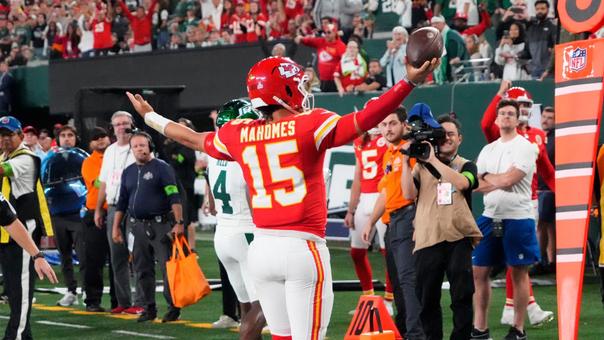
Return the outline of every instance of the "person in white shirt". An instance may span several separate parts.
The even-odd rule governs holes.
[[[512,269],[512,277],[514,292],[514,323],[505,339],[526,339],[524,328],[524,321],[529,299],[529,283],[528,266],[539,261],[540,253],[536,236],[535,221],[531,201],[531,185],[538,153],[538,148],[517,132],[519,109],[517,102],[505,99],[500,101],[497,107],[497,118],[496,123],[499,127],[501,137],[483,148],[478,157],[477,165],[480,184],[477,191],[484,193],[484,211],[477,223],[484,237],[474,251],[472,256],[475,288],[474,303],[475,309],[474,328],[472,332],[472,339],[490,338],[486,317],[490,298],[490,283],[489,274],[492,266],[504,263]]]
[[[132,301],[130,283],[130,275],[128,263],[129,252],[126,244],[115,243],[112,238],[112,226],[118,200],[122,171],[135,161],[129,142],[133,126],[133,119],[131,114],[125,111],[117,111],[112,116],[111,121],[117,141],[109,146],[105,151],[99,177],[100,186],[94,220],[98,228],[106,228],[110,247],[110,255],[116,294],[118,305],[110,312],[115,313],[141,314],[143,310],[139,302],[132,306]],[[106,200],[108,207],[105,219],[103,205]],[[137,298],[141,299],[141,294],[136,294]],[[122,230],[123,234],[127,235],[126,231]]]
[[[201,15],[203,20],[207,20],[213,24],[215,28],[220,29],[221,25],[221,19],[223,8],[223,0],[201,0]]]

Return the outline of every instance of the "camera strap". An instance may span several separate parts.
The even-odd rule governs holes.
[[[427,170],[440,182],[442,176],[438,170],[431,164],[426,162],[427,163],[422,162],[422,163]]]

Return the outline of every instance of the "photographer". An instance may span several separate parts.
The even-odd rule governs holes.
[[[443,339],[442,312],[440,303],[442,282],[445,272],[451,285],[450,291],[452,303],[451,308],[453,312],[453,329],[450,339],[469,339],[472,328],[472,296],[474,292],[471,257],[473,246],[482,236],[471,213],[471,193],[478,185],[475,164],[458,155],[458,149],[462,141],[459,121],[446,115],[439,117],[438,122],[445,131],[445,138],[438,142],[438,154],[429,142],[421,142],[428,145],[430,151],[428,157],[418,159],[417,165],[412,169],[409,162],[410,156],[404,155],[402,178],[402,188],[406,199],[415,200],[417,207],[414,223],[415,229],[416,283],[417,291],[422,307],[420,316],[427,339]],[[403,145],[403,150],[408,150],[411,143]],[[431,116],[432,124],[436,125]]]
[[[180,315],[180,309],[173,305],[167,277],[165,264],[169,258],[172,244],[171,239],[172,234],[183,234],[184,228],[181,200],[173,170],[167,163],[153,157],[153,143],[150,135],[145,132],[136,131],[130,139],[130,144],[136,163],[125,168],[122,175],[119,198],[113,223],[112,234],[113,241],[118,244],[125,242],[120,226],[126,210],[129,216],[128,222],[134,236],[133,255],[134,270],[137,275],[137,281],[141,288],[145,309],[138,319],[137,322],[152,321],[157,317],[157,309],[155,301],[155,259],[160,265],[163,278],[163,293],[168,305],[168,312],[164,315],[162,322],[176,321]]]

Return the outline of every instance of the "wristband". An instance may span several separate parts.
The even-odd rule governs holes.
[[[417,84],[410,80],[405,76],[404,80],[410,85],[414,87],[416,87],[420,84]]]
[[[42,252],[38,252],[38,253],[32,256],[32,260],[34,260],[34,261],[39,258],[44,258],[44,254]]]
[[[163,135],[165,136],[165,128],[168,124],[169,123],[173,122],[173,121],[162,116],[155,112],[150,112],[145,114],[144,119],[145,123],[150,127],[159,132]]]

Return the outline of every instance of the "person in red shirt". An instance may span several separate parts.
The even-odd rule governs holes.
[[[267,23],[267,19],[265,15],[260,11],[258,0],[251,0],[249,8],[249,18],[246,22],[247,38],[246,36],[248,42],[255,42],[259,40],[259,37],[264,37]]]
[[[234,43],[242,43],[247,41],[247,23],[251,18],[246,10],[245,4],[245,0],[235,0],[236,2],[235,13],[231,16],[230,21],[230,29],[232,30],[234,37]]]
[[[323,26],[324,33],[324,37],[307,37],[297,36],[294,41],[299,44],[300,43],[317,49],[319,78],[321,81],[321,92],[337,92],[337,88],[334,79],[334,73],[337,66],[340,61],[341,57],[346,51],[346,46],[340,39],[338,35],[338,28],[336,23],[330,23]]]
[[[294,19],[294,20],[299,16],[303,15],[304,13],[304,1],[302,0],[278,0],[283,2],[285,12],[287,19],[287,20]]]
[[[347,45],[346,52],[342,57],[339,63],[338,63],[334,72],[334,80],[340,96],[354,91],[355,86],[364,83],[364,82],[368,75],[367,63],[363,57],[359,52],[359,46],[357,42],[358,41],[350,40]]]
[[[538,220],[538,198],[537,193],[538,179],[538,175],[542,177],[546,185],[554,192],[555,173],[552,165],[549,159],[545,145],[546,138],[544,132],[540,129],[529,126],[528,122],[533,101],[528,92],[524,88],[518,87],[511,87],[511,82],[507,80],[502,80],[499,91],[493,98],[483,115],[481,126],[488,143],[492,142],[500,137],[499,128],[495,123],[497,115],[496,109],[497,105],[502,98],[512,99],[517,100],[520,105],[520,114],[519,118],[518,133],[537,146],[539,151],[536,163],[537,169],[532,180],[532,190],[533,208],[536,221]],[[536,302],[531,285],[529,301],[527,312],[531,325],[539,325],[553,320],[553,312],[549,311],[543,311]],[[514,317],[513,289],[511,273],[508,268],[506,275],[506,300],[501,319],[501,324],[506,324],[513,325]]]
[[[110,50],[113,46],[113,42],[112,33],[111,29],[112,23],[111,19],[107,15],[107,10],[103,8],[98,10],[94,19],[92,20],[91,25],[93,33],[94,40],[94,44],[93,44],[96,56],[103,55],[107,55]]]
[[[232,0],[224,0],[223,3],[223,9],[221,17],[221,25],[220,29],[221,31],[228,30],[230,26],[231,22],[231,18],[234,13],[233,3]]]
[[[372,269],[367,255],[369,244],[362,240],[363,229],[369,220],[379,194],[378,185],[383,175],[382,161],[388,147],[387,142],[378,129],[374,128],[360,137],[354,140],[353,144],[356,164],[347,213],[344,220],[345,226],[349,228],[351,245],[350,253],[354,263],[355,271],[360,282],[363,295],[375,295],[372,280]],[[386,274],[386,286],[384,298],[388,311],[393,314],[392,304],[393,298],[393,291],[387,271]],[[386,225],[379,220],[375,225],[378,232],[378,239],[381,253],[386,256],[384,237],[386,230]]]
[[[123,0],[118,0],[118,4],[122,9],[125,16],[129,19],[134,38],[134,45],[133,52],[147,52],[152,50],[151,42],[152,28],[152,18],[155,8],[158,3],[158,0],[152,0],[152,1],[146,13],[144,6],[140,5],[137,8],[135,16],[129,10]]]
[[[323,159],[328,148],[346,144],[376,125],[401,104],[416,84],[420,82],[439,65],[437,59],[424,63],[420,69],[408,66],[407,77],[362,110],[342,116],[324,109],[312,109],[312,96],[304,90],[305,77],[303,67],[286,58],[270,57],[255,63],[247,77],[247,89],[253,107],[262,113],[264,118],[259,120],[239,119],[228,122],[217,132],[198,133],[161,116],[139,95],[127,94],[134,107],[149,126],[171,139],[218,159],[234,160],[241,166],[250,197],[253,220],[256,227],[248,255],[249,267],[256,283],[257,293],[268,323],[273,339],[311,338],[320,340],[325,337],[333,303],[333,295],[329,254],[325,240],[327,208],[325,184],[323,174]]]

